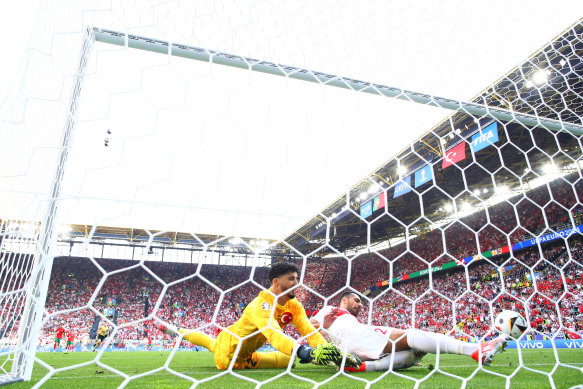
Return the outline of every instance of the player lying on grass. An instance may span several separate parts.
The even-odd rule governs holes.
[[[293,291],[285,292],[298,284],[299,269],[294,263],[280,262],[272,265],[268,275],[271,286],[270,291],[279,297],[275,303],[274,320],[270,320],[274,298],[269,292],[263,291],[247,306],[239,320],[222,332],[214,339],[203,333],[186,329],[177,329],[184,334],[184,338],[193,344],[207,348],[214,353],[214,361],[218,369],[228,369],[233,358],[236,358],[233,369],[258,368],[280,368],[287,367],[292,356],[298,356],[302,363],[312,363],[320,365],[334,364],[340,366],[344,355],[335,345],[327,343],[323,337],[311,324],[301,303],[296,299]],[[283,334],[281,329],[289,324],[293,324],[304,337],[310,334],[307,339],[311,347],[297,344]],[[256,352],[267,340],[279,351],[273,352]],[[347,354],[346,365],[359,367],[360,359]],[[237,356],[235,353],[240,340],[236,337],[248,337],[243,342]],[[161,324],[158,328],[169,335],[175,332]]]
[[[486,366],[490,365],[495,355],[504,349],[506,336],[502,335],[490,341],[477,344],[464,342],[442,334],[413,329],[404,330],[381,326],[368,326],[359,322],[357,317],[362,308],[362,300],[356,293],[350,292],[342,294],[339,307],[325,306],[310,320],[315,327],[326,329],[330,339],[344,351],[354,354],[364,361],[358,368],[346,367],[345,370],[351,372],[389,370],[391,365],[391,358],[393,358],[393,370],[410,367],[417,363],[426,353],[455,354],[462,354],[467,355]]]

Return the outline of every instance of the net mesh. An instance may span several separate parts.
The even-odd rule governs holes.
[[[529,25],[520,25],[518,16],[525,10],[513,4],[497,15],[501,27],[482,37],[484,11],[450,3],[427,15],[429,4],[401,7],[398,3],[324,6],[309,4],[279,8],[260,3],[224,6],[213,4],[97,1],[64,6],[51,2],[42,3],[22,72],[0,110],[0,248],[0,325],[3,380],[31,378],[37,387],[51,381],[102,379],[113,385],[143,384],[152,378],[185,384],[265,384],[290,379],[312,385],[340,382],[467,385],[489,379],[508,386],[539,378],[552,387],[580,383],[582,364],[563,347],[581,347],[583,269],[581,151],[583,22],[571,20],[583,10],[577,2],[552,10],[543,4],[528,8]],[[156,329],[160,323],[200,331],[214,337],[240,317],[246,305],[266,287],[269,263],[295,261],[303,271],[296,295],[310,315],[320,304],[338,305],[343,291],[361,292],[365,304],[358,318],[368,325],[423,329],[478,343],[495,335],[491,321],[504,308],[521,313],[529,323],[522,345],[499,365],[488,369],[468,359],[467,366],[453,366],[442,353],[430,366],[363,376],[327,370],[324,379],[307,369],[289,367],[263,375],[207,366],[191,368],[195,347],[181,336],[165,336]],[[111,334],[92,357],[52,361],[46,352],[67,350],[69,338],[77,351],[90,351],[100,323],[111,327]],[[117,361],[109,351],[135,351],[152,349],[169,352],[145,369]],[[554,352],[540,360],[530,354],[543,345]],[[306,340],[290,325],[283,332],[300,343]],[[55,347],[53,340],[61,327],[66,329],[61,344]],[[423,135],[397,139],[395,130]],[[428,34],[448,40],[440,47]],[[455,20],[452,10],[466,17]]]

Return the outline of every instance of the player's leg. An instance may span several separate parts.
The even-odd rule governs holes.
[[[278,351],[272,352],[254,352],[251,357],[257,360],[256,368],[261,369],[282,368],[286,368],[289,364],[291,357],[285,354]]]
[[[427,353],[435,354],[438,352],[452,354],[461,354],[470,356],[477,348],[476,344],[464,342],[442,334],[414,329],[402,330],[396,329],[391,333],[390,338],[393,342],[387,342],[385,349],[386,353],[402,351],[410,349],[418,349]]]
[[[233,337],[229,334],[225,332],[221,332],[215,341],[210,344],[210,349],[214,354],[214,361],[217,369],[222,370],[228,369],[231,362],[234,356],[234,351],[236,348],[239,339]],[[242,349],[240,355],[246,354]],[[239,362],[243,360],[243,358],[239,358]],[[235,362],[235,367],[237,364]]]
[[[347,351],[361,358],[364,362],[358,367],[345,367],[344,370],[348,372],[378,371],[397,370],[407,368],[412,366],[420,360],[426,353],[415,349],[401,350],[387,355],[387,345],[392,345],[391,338],[394,333],[402,333],[402,331],[390,327],[380,326],[360,326],[354,329],[356,332],[354,337],[348,342],[345,345]]]
[[[467,355],[478,361],[481,359],[483,364],[489,365],[495,354],[503,350],[506,344],[504,335],[489,341],[478,344],[465,342],[459,340],[442,334],[429,332],[416,329],[409,329],[407,330],[394,330],[390,337],[393,342],[388,342],[385,348],[385,352],[390,353],[393,349],[397,352],[409,349],[417,349],[431,354],[441,353]]]
[[[278,351],[272,352],[254,352],[251,354],[245,354],[237,358],[232,368],[236,370],[243,369],[264,369],[287,368],[291,357]],[[232,359],[228,358],[219,358],[220,362],[217,366],[220,369],[227,369]],[[214,354],[217,356],[218,352]],[[215,362],[217,359],[215,356]]]
[[[426,354],[425,352],[415,349],[410,349],[408,350],[401,351],[386,355],[377,360],[365,361],[357,368],[349,367],[345,367],[344,371],[348,372],[381,371],[386,371],[392,369],[392,371],[410,368],[418,363]]]
[[[206,348],[210,351],[214,353],[214,348],[212,346],[215,340],[206,334],[202,332],[197,331],[193,331],[186,329],[180,329],[178,330],[181,334],[185,334],[183,338],[193,344],[199,346]]]
[[[213,353],[215,351],[214,344],[216,340],[201,332],[187,329],[180,328],[176,330],[181,334],[185,334],[183,338],[193,344],[199,346],[206,348]],[[165,334],[174,335],[175,333],[173,330],[161,324],[158,325],[158,329]]]
[[[254,351],[264,342],[259,343],[252,341],[250,342],[244,342],[240,347],[238,355],[233,365],[233,369],[251,369],[284,368],[288,366],[291,357],[278,351],[270,352],[258,352]],[[221,370],[229,368],[239,341],[236,337],[231,336],[228,332],[221,332],[217,338],[210,346],[214,351],[214,359],[216,367]]]

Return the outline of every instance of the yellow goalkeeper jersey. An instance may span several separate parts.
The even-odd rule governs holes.
[[[296,327],[300,334],[304,336],[313,332],[307,339],[312,347],[326,342],[322,335],[316,331],[309,321],[301,303],[294,298],[289,300],[284,306],[276,304],[274,320],[269,321],[274,301],[274,297],[266,291],[262,291],[245,309],[241,318],[227,329],[238,336],[243,337],[260,330],[261,332],[245,340],[241,350],[243,354],[250,355],[269,340],[272,346],[283,353],[291,356],[295,345],[294,341],[282,334],[282,328],[290,324]],[[224,345],[228,344],[227,349],[219,350],[232,356],[239,341],[225,330],[219,336],[232,338],[225,343],[223,338],[220,343]]]
[[[106,336],[109,331],[109,328],[106,326],[101,326],[100,328],[99,326],[98,333],[99,335]]]

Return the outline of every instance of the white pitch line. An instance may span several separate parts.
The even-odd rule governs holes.
[[[75,376],[60,376],[51,378],[50,381],[55,380],[82,379],[97,378],[95,377],[104,378],[121,378],[123,377],[113,374],[109,375]],[[252,373],[258,373],[281,372],[281,369],[251,369],[245,371],[245,374]],[[195,372],[191,371],[185,372],[178,372],[187,375],[213,375],[218,373],[218,369],[217,371],[203,372]],[[475,365],[454,365],[440,366],[440,369],[445,368],[472,368],[478,366],[474,364]],[[293,369],[292,372],[296,373],[303,372],[316,372],[312,369]],[[410,370],[418,370],[427,369],[427,366],[417,366],[407,369]],[[553,366],[556,364],[528,364],[524,366]],[[489,367],[506,367],[509,365],[493,365]],[[572,363],[566,365],[583,365],[583,363]],[[151,375],[158,375],[161,373],[155,373]],[[400,373],[406,373],[406,371],[400,371]]]

